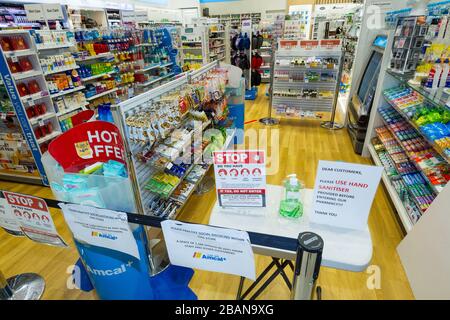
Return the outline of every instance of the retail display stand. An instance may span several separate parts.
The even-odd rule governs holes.
[[[271,107],[275,109],[277,115],[288,117],[301,118],[323,119],[326,112],[331,114],[330,121],[322,124],[323,128],[338,129],[343,127],[335,123],[335,111],[339,89],[339,81],[342,70],[342,60],[343,53],[341,47],[340,40],[304,41],[280,40],[278,50],[275,55],[273,83],[271,91],[272,99]]]
[[[53,105],[51,96],[45,80],[45,76],[39,61],[38,51],[48,49],[47,46],[37,47],[32,39],[31,35],[28,31],[22,30],[13,30],[9,31],[0,31],[0,37],[3,42],[8,42],[8,44],[2,46],[2,54],[0,60],[0,67],[1,74],[23,132],[35,160],[36,165],[44,184],[48,184],[46,174],[41,162],[42,153],[46,151],[46,147],[51,140],[61,134],[61,130],[56,111]],[[53,47],[69,47],[74,45],[67,37],[61,34],[63,40]],[[23,66],[21,70],[26,70],[28,71],[14,72],[21,62]],[[18,42],[12,44],[11,39]]]
[[[195,152],[192,154],[186,150],[191,147],[192,139],[199,135],[210,125],[211,121],[202,122],[200,130],[195,129],[192,134],[180,148],[184,150],[168,156],[172,162],[185,159],[190,165],[169,193],[162,196],[149,187],[149,180],[159,172],[164,171],[168,163],[161,164],[148,160],[143,161],[142,156],[151,149],[157,149],[159,145],[163,146],[163,142],[167,144],[167,137],[161,140],[156,140],[150,145],[140,142],[135,136],[136,127],[130,127],[130,122],[133,116],[143,112],[149,112],[152,105],[157,106],[158,101],[165,95],[183,90],[193,81],[202,77],[219,66],[219,62],[215,61],[204,66],[197,71],[185,73],[174,80],[126,101],[113,108],[113,116],[125,139],[126,156],[132,181],[138,213],[162,216],[166,218],[174,218],[201,182],[202,177],[197,178],[190,189],[187,195],[177,199],[173,196],[176,189],[180,189],[184,181],[192,171],[202,171],[204,176],[209,168],[202,165],[200,160],[205,154]],[[171,132],[184,128],[186,124],[184,118],[168,130]],[[232,141],[233,134],[229,134],[223,145],[225,149]],[[166,204],[164,212],[159,212],[156,203],[160,206],[164,203]],[[194,161],[183,158],[194,156]]]
[[[210,25],[209,26],[209,43],[210,61],[218,60],[223,62],[229,63],[230,59],[230,45],[228,40],[229,38],[229,30],[228,26],[217,24]]]
[[[203,65],[207,64],[210,58],[209,35],[209,28],[206,26],[195,26],[191,27],[185,27],[182,31],[181,35],[182,47],[182,56],[183,66],[190,66],[190,69],[199,69]]]
[[[408,233],[412,231],[415,225],[432,204],[445,187],[450,165],[450,159],[443,146],[429,136],[423,125],[419,125],[415,116],[418,111],[428,109],[443,112],[447,110],[448,97],[441,87],[430,90],[412,81],[412,75],[406,72],[417,64],[417,52],[415,43],[423,42],[423,33],[428,27],[422,23],[420,27],[416,24],[417,17],[398,18],[395,29],[388,31],[386,50],[382,61],[380,74],[376,91],[373,95],[373,105],[364,146],[363,155],[370,155],[376,164],[384,166],[383,182],[394,205],[404,229]],[[403,104],[402,99],[413,101],[408,105]],[[429,125],[440,124],[437,120]]]

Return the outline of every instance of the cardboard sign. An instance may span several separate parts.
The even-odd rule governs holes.
[[[310,216],[310,222],[331,225],[331,226],[351,229],[364,230],[367,226],[367,220],[376,191],[383,171],[383,167],[363,165],[351,163],[324,161],[319,161],[318,169],[315,184],[312,209]]]
[[[45,17],[43,5],[39,4],[25,4],[24,7],[28,21],[44,21]]]
[[[333,48],[337,47],[341,45],[341,40],[339,39],[326,39],[324,40],[320,40],[320,46],[323,47],[329,48]]]
[[[47,20],[64,20],[64,15],[62,10],[62,6],[59,4],[43,4],[44,12],[45,16]]]
[[[255,280],[255,266],[254,257],[248,233],[243,231],[209,226],[183,223],[171,220],[166,220],[161,223],[170,261],[173,265],[237,275]]]
[[[319,45],[319,41],[317,40],[301,40],[299,44],[301,48],[306,49],[313,49],[318,47]]]
[[[2,198],[0,198],[0,227],[1,227],[7,230],[15,232],[21,232],[21,230],[20,225],[15,217],[12,213],[12,211],[6,199]]]
[[[299,45],[299,41],[295,40],[280,40],[279,43],[279,47],[282,49],[286,49],[297,48]]]
[[[52,245],[65,247],[67,246],[63,239],[58,234],[51,216],[45,201],[39,198],[21,194],[11,192],[3,191],[4,196],[16,220],[19,224],[22,232],[30,239],[37,242]]]
[[[59,204],[62,210],[65,218],[75,239],[79,240],[94,246],[106,248],[124,253],[132,256],[140,260],[137,244],[130,229],[126,213],[104,209],[100,209],[92,207],[72,204]]]
[[[48,151],[64,169],[65,172],[71,172],[76,173],[88,166],[100,162],[106,162],[109,160],[114,160],[119,162],[125,164],[124,155],[124,144],[119,129],[112,123],[101,121],[94,121],[81,124],[64,133],[50,143]]]
[[[217,151],[213,153],[213,159],[216,183],[217,195],[220,206],[225,207],[266,207],[266,182],[265,159],[265,155],[264,151]]]

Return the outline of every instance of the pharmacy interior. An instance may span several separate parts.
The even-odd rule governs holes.
[[[63,3],[19,1],[0,2],[0,228],[0,299],[149,299],[154,300],[271,299],[450,299],[450,261],[445,249],[450,244],[448,209],[450,169],[450,1],[339,1],[335,4],[317,0],[255,1],[151,1],[117,2],[96,1]],[[435,271],[425,280],[422,271],[432,262]]]

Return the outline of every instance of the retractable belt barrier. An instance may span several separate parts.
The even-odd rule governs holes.
[[[268,247],[280,250],[296,252],[295,266],[291,261],[272,257],[273,261],[249,287],[243,295],[242,292],[244,280],[242,276],[238,291],[237,300],[243,300],[261,282],[266,274],[274,267],[276,267],[275,271],[261,286],[253,295],[250,300],[256,299],[269,284],[280,274],[291,292],[291,300],[307,300],[312,299],[314,290],[316,288],[317,298],[321,299],[321,291],[320,287],[316,287],[316,281],[318,277],[319,273],[324,242],[320,236],[311,232],[304,232],[298,235],[298,239],[289,238],[280,236],[270,235],[247,231],[249,235],[250,241],[252,246]],[[158,217],[131,213],[126,213],[129,224],[130,223],[142,225],[150,227],[161,228],[161,223],[166,219]],[[13,299],[14,295],[14,288],[10,287],[0,271],[0,300]],[[60,209],[59,204],[61,203],[68,204],[72,203],[51,199],[40,198],[46,202],[48,207]],[[288,265],[294,273],[292,283],[288,278],[284,270]]]

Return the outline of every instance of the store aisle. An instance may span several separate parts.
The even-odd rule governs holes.
[[[318,283],[323,287],[323,299],[413,299],[412,293],[395,249],[402,237],[402,233],[394,217],[395,214],[383,189],[380,184],[369,220],[374,248],[372,263],[368,273],[356,273],[322,268]],[[296,173],[305,183],[308,188],[313,188],[317,164],[319,160],[330,160],[369,164],[371,160],[360,157],[353,152],[349,138],[345,130],[331,132],[320,127],[317,121],[283,120],[281,125],[267,129],[267,137],[273,131],[279,130],[280,148],[280,166],[278,172],[268,177],[267,182],[271,184],[280,184],[287,174]],[[37,272],[47,280],[47,289],[44,295],[44,299],[95,299],[95,294],[68,289],[66,283],[69,275],[65,270],[76,261],[78,256],[68,229],[61,215],[57,210],[52,210],[53,215],[57,228],[65,240],[69,242],[70,248],[62,249],[36,244],[26,239],[13,237],[0,230],[0,267],[7,276],[24,272]],[[235,299],[239,281],[239,277],[202,271],[197,271],[190,285],[200,299]],[[180,220],[203,223],[208,223],[211,210],[215,200],[214,190],[204,195],[192,197],[180,216]],[[260,94],[256,101],[246,102],[246,122],[266,116],[268,99],[264,94]],[[32,194],[41,197],[51,197],[51,192],[48,188],[10,183],[0,181],[0,189]],[[289,291],[282,280],[276,279],[259,298],[264,299],[289,299]],[[270,263],[269,258],[258,256],[257,261],[258,273]],[[256,121],[246,125],[245,130],[265,128]],[[380,285],[378,289],[369,289],[368,285],[376,284],[374,272],[380,275]],[[273,144],[261,138],[259,147],[268,147],[269,155]],[[265,92],[263,87],[260,92]]]
[[[413,299],[413,295],[396,251],[396,247],[402,238],[402,232],[395,218],[395,213],[380,183],[369,219],[369,225],[374,246],[372,265],[369,269],[369,273],[358,273],[343,271],[327,268],[322,268],[318,282],[322,287],[322,299]],[[372,164],[370,160],[359,156],[354,153],[346,130],[330,131],[321,128],[319,121],[299,120],[282,120],[281,125],[268,129],[267,136],[274,130],[279,130],[280,144],[280,167],[278,173],[267,177],[267,183],[280,185],[287,174],[296,173],[299,178],[305,182],[307,188],[313,188],[318,160],[341,161],[366,164]],[[201,271],[197,271],[189,286],[198,294],[200,299],[235,299],[239,281],[238,277]],[[203,223],[208,223],[209,219],[208,214],[212,210],[216,197],[214,191],[200,197],[194,195],[180,216],[181,220]],[[246,101],[246,122],[259,119],[267,115],[268,98],[261,93],[256,101]],[[279,278],[265,290],[259,299],[289,299],[289,291],[282,279]],[[270,263],[270,258],[257,256],[257,275]],[[375,282],[373,274],[379,270],[380,288],[371,290],[367,284],[371,285]],[[245,130],[268,128],[261,125],[256,121],[246,125]],[[270,142],[260,141],[260,148],[267,145],[269,156],[272,147]],[[247,288],[251,281],[246,281]],[[264,88],[259,92],[265,92]],[[293,274],[288,272],[289,277]]]

